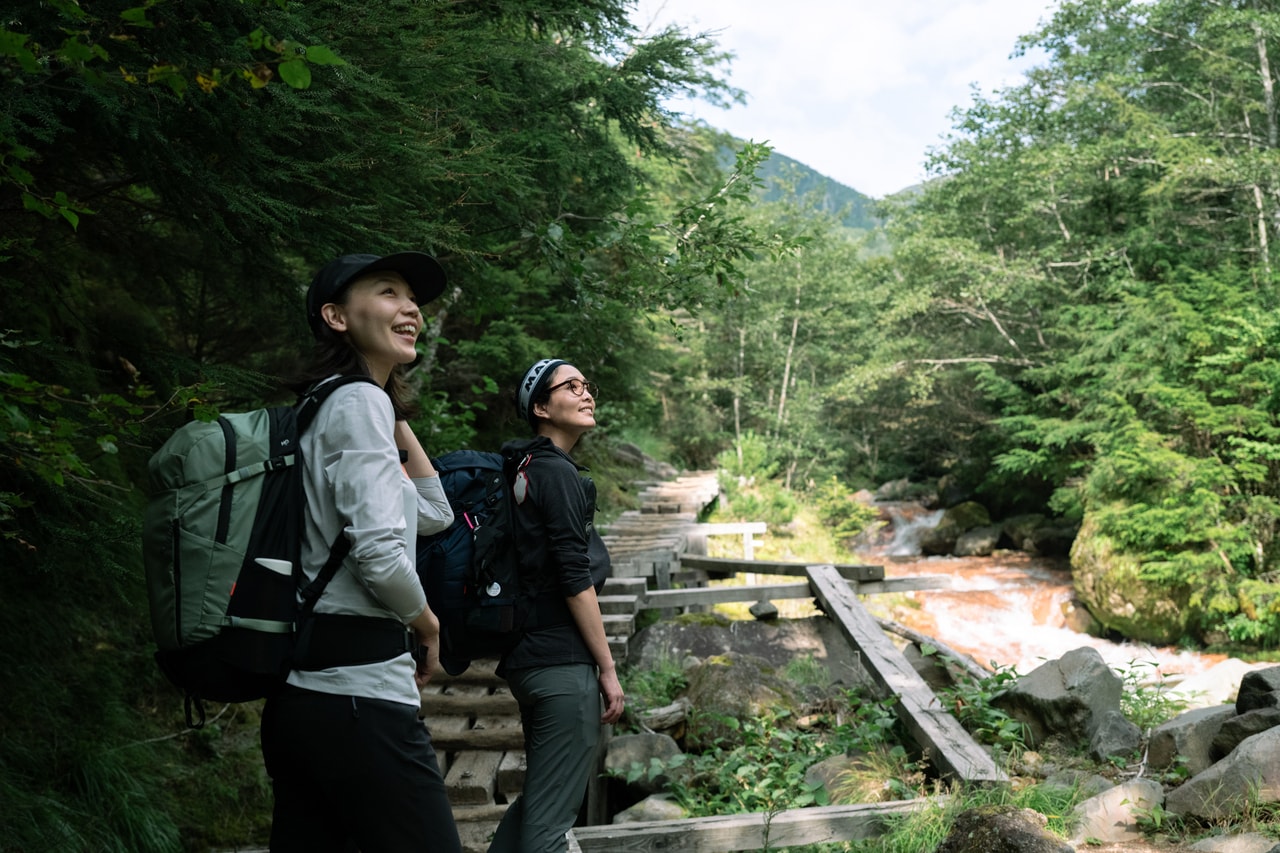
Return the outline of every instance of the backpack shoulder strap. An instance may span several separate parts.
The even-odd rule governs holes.
[[[294,408],[296,433],[299,437],[312,423],[321,405],[334,390],[345,385],[361,381],[377,384],[372,378],[361,374],[351,374],[325,380],[314,385],[301,395]],[[315,579],[301,588],[300,593],[303,600],[301,614],[305,616],[310,614],[329,583],[336,574],[351,549],[351,541],[340,531],[330,548],[328,558]]]
[[[366,382],[377,385],[376,381],[370,377],[362,374],[349,374],[327,379],[313,385],[300,395],[294,407],[297,433],[301,434],[310,426],[322,404],[332,392],[345,385],[355,382]]]

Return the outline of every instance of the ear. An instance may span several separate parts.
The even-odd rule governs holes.
[[[341,306],[335,303],[327,303],[320,308],[321,316],[324,322],[336,332],[343,332],[347,331],[347,322],[343,312]]]
[[[548,407],[547,403],[543,402],[538,402],[533,404],[531,410],[534,415],[549,420]]]

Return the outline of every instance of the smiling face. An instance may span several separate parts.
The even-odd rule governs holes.
[[[417,356],[415,345],[423,320],[412,289],[400,273],[389,271],[372,273],[357,279],[345,289],[345,302],[325,304],[321,310],[323,319],[334,330],[346,334],[350,342],[364,357],[374,378],[384,385],[395,365],[411,363]]]
[[[596,426],[594,396],[585,386],[585,377],[576,367],[567,364],[557,367],[547,384],[552,390],[546,402],[533,403],[533,412],[538,416],[537,433],[549,436],[556,445],[567,451],[572,448],[580,436]],[[570,385],[576,386],[580,393],[575,395]],[[568,380],[578,380],[574,384]]]

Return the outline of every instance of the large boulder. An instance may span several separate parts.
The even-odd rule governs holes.
[[[862,670],[858,656],[833,621],[825,616],[799,619],[736,621],[712,618],[705,614],[699,614],[692,618],[660,622],[641,630],[631,638],[628,648],[627,662],[639,668],[655,669],[690,658],[704,659],[738,650],[755,656],[780,669],[797,660],[810,657],[827,670],[829,684],[854,684]]]
[[[1117,550],[1110,538],[1100,533],[1095,522],[1087,517],[1074,539],[1070,555],[1076,594],[1105,628],[1117,631],[1129,638],[1157,644],[1172,644],[1188,634],[1194,611],[1189,605],[1190,592],[1188,588],[1152,582],[1141,577],[1139,557]]]
[[[685,735],[685,747],[694,751],[720,744],[730,747],[742,741],[739,722],[783,712],[791,713],[800,705],[791,685],[767,660],[748,654],[730,653],[709,658],[686,670],[688,685],[683,695],[692,703],[693,713]]]
[[[1111,711],[1118,711],[1122,685],[1120,679],[1106,664],[1097,650],[1091,647],[1081,647],[1063,655],[1060,659],[1049,661],[1017,680],[1007,692],[995,698],[992,703],[1026,726],[1029,747],[1034,748],[1053,735],[1062,735],[1072,743],[1088,743],[1105,715]]]
[[[1226,819],[1238,814],[1246,807],[1280,802],[1280,726],[1245,739],[1225,758],[1170,792],[1166,797],[1165,808],[1172,813],[1213,821]]]

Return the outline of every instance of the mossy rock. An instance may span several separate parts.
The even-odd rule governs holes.
[[[1070,555],[1076,594],[1105,629],[1118,632],[1127,638],[1158,644],[1173,644],[1188,634],[1193,616],[1189,603],[1190,589],[1152,582],[1141,577],[1141,562],[1137,556],[1117,550],[1110,538],[1100,533],[1095,522],[1087,516],[1075,539]]]
[[[685,748],[695,750],[719,744],[730,748],[741,741],[740,731],[733,722],[772,716],[781,712],[794,712],[799,704],[795,686],[767,661],[756,656],[731,652],[712,656],[686,671],[688,685],[683,695],[692,702],[693,712],[685,739]]]
[[[966,501],[947,509],[939,526],[946,525],[954,526],[959,534],[975,528],[991,525],[990,513],[983,505],[974,501]]]

